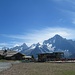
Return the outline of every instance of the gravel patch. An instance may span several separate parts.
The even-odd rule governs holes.
[[[11,67],[12,66],[11,63],[5,62],[0,62],[0,72],[6,69]]]
[[[9,68],[13,65],[15,64],[22,63],[19,61],[11,61],[7,62],[0,62],[0,72]]]

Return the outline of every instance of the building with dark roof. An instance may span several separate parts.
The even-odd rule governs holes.
[[[61,60],[64,56],[64,53],[62,52],[55,52],[51,53],[46,53],[38,54],[38,61],[42,62],[41,61],[43,62],[44,61],[57,61]]]
[[[0,56],[2,59],[13,60],[22,60],[25,55],[19,52],[14,51],[10,50],[8,50],[5,52],[4,50],[0,50]]]

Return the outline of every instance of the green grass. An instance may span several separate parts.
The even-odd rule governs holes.
[[[68,71],[62,71],[62,73],[60,74],[67,75],[75,75],[75,71],[71,70],[66,70]]]
[[[6,62],[8,60],[1,59],[0,62]]]
[[[35,63],[33,64],[32,64],[30,68],[32,68],[30,71],[31,74],[28,75],[75,75],[75,63]]]

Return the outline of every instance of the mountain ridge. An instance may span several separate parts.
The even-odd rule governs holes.
[[[75,42],[74,41],[67,40],[67,39],[60,36],[60,35],[55,35],[54,37],[50,38],[48,40],[45,40],[42,45],[39,44],[39,45],[36,44],[36,47],[33,48],[33,49],[29,49],[29,50],[22,50],[21,52],[22,52],[28,55],[34,55],[35,56],[36,54],[39,54],[39,53],[49,53],[49,52],[60,51],[60,52],[64,52],[65,57],[68,57],[74,53],[75,53],[75,47],[74,46],[75,44],[74,44]],[[27,54],[28,52],[29,54]],[[30,51],[31,51],[31,52]],[[30,53],[29,52],[30,52]]]
[[[42,44],[38,43],[36,44],[32,44],[29,48],[24,42],[21,46],[17,46],[10,49],[13,50],[15,50],[20,52],[26,55],[35,55],[33,56],[37,57],[37,54],[41,53],[45,53],[56,52],[56,51],[60,52],[64,52],[64,56],[67,57],[72,57],[73,56],[74,58],[75,50],[75,41],[71,40],[66,40],[68,39],[64,38],[61,36],[57,34],[53,37],[48,39],[49,40],[44,40]]]

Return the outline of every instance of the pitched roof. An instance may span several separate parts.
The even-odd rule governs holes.
[[[10,57],[13,56],[13,55],[18,53],[18,52],[10,50],[7,50],[6,55],[6,57]],[[0,50],[0,55],[4,55],[3,52],[4,54],[4,50]]]

